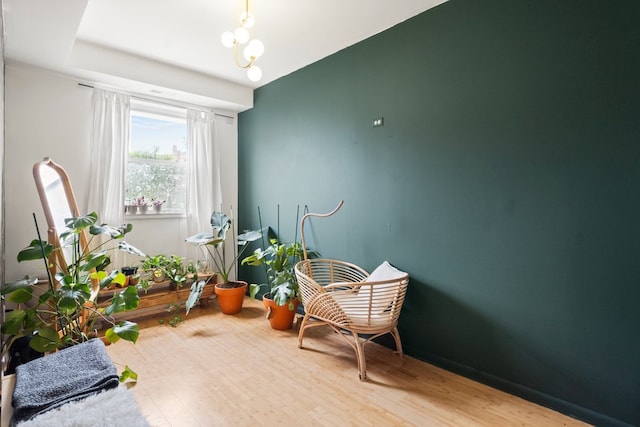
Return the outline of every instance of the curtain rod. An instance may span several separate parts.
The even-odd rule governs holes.
[[[147,97],[134,94],[127,92],[123,92],[131,97],[137,99],[145,101],[151,101],[170,106],[176,107],[189,108],[196,107],[201,110],[204,107],[193,104],[178,101],[174,103],[167,101],[163,100],[159,100],[153,97]],[[213,112],[214,115],[231,119],[234,119],[234,117],[215,112],[209,108],[209,111]],[[78,86],[89,88],[93,89],[95,86],[78,82]]]

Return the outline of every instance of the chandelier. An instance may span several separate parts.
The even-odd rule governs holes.
[[[260,68],[253,63],[264,53],[264,46],[262,42],[256,39],[250,40],[249,28],[253,27],[256,18],[249,11],[249,0],[246,0],[245,10],[240,16],[240,25],[234,32],[228,31],[224,32],[221,37],[222,44],[226,47],[233,48],[235,62],[238,67],[246,69],[249,80],[256,82],[260,80],[262,76],[262,72]],[[239,45],[246,45],[243,50],[244,59],[248,62],[243,63],[239,60],[238,55]]]

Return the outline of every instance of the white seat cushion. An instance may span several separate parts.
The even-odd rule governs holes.
[[[336,300],[346,314],[349,316],[360,318],[369,318],[381,315],[388,310],[397,294],[398,287],[402,279],[406,277],[406,273],[399,270],[394,267],[386,261],[385,261],[373,271],[363,283],[396,280],[390,283],[371,285],[362,285],[356,293],[348,293],[340,295]]]

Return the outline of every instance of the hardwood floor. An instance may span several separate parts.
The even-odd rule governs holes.
[[[138,322],[142,328],[138,343],[123,342],[107,347],[115,364],[127,364],[139,374],[139,382],[131,388],[142,411],[152,426],[271,426],[275,425],[338,426],[585,426],[585,424],[548,409],[451,373],[407,356],[400,358],[387,348],[371,343],[365,346],[369,381],[360,383],[354,352],[347,343],[328,328],[311,328],[305,338],[304,349],[298,349],[296,331],[273,331],[265,319],[261,302],[247,298],[242,312],[232,316],[221,314],[214,300],[207,307],[195,310],[176,328],[159,324],[157,318]]]

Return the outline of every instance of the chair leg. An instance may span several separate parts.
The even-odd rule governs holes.
[[[390,332],[393,337],[395,341],[396,348],[396,352],[399,356],[403,356],[403,350],[399,333],[397,327],[394,327]]]
[[[309,319],[309,315],[305,314],[304,318],[303,318],[299,328],[298,337],[298,348],[302,348],[302,344],[304,332],[306,328],[306,325]]]
[[[360,381],[367,381],[366,366],[366,361],[364,351],[364,342],[360,339],[358,334],[352,334],[355,341],[356,351],[356,355],[359,373],[359,377]]]

